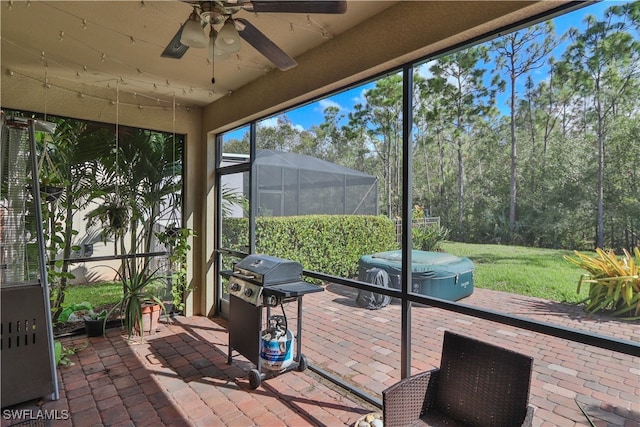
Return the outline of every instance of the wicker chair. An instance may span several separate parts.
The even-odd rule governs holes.
[[[534,408],[528,404],[532,365],[532,358],[509,350],[446,331],[444,337],[441,365],[439,369],[435,369],[406,378],[383,391],[383,419],[385,427],[404,427],[414,425],[449,426],[477,426],[498,427],[531,426]]]

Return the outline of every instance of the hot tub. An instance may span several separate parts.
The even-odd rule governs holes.
[[[473,281],[474,263],[467,258],[440,252],[432,252],[413,250],[412,255],[412,282],[411,291],[419,294],[447,300],[455,301],[473,294]],[[393,288],[400,289],[401,279],[402,252],[399,250],[383,252],[362,256],[359,261],[359,280],[365,281],[366,272],[372,268],[379,268],[385,270],[388,274]]]

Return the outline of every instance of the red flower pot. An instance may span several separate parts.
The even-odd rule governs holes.
[[[142,317],[143,335],[150,334],[154,334],[158,329],[161,306],[157,304],[151,303],[146,303],[142,305]],[[139,324],[137,320],[134,327],[137,334],[140,335]]]

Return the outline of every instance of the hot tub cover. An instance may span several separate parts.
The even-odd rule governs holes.
[[[449,300],[457,300],[473,293],[473,277],[474,265],[470,259],[447,253],[413,250],[411,270],[412,274],[412,282],[411,291],[421,294]],[[373,268],[382,268],[389,274],[392,288],[400,289],[402,261],[402,251],[396,250],[365,255],[360,258],[359,265],[361,281],[365,276],[367,271]]]

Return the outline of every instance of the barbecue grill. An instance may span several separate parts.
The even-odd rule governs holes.
[[[302,298],[305,294],[323,291],[322,287],[302,281],[303,266],[297,262],[266,255],[254,254],[247,256],[234,265],[233,271],[229,275],[228,291],[230,295],[229,336],[228,363],[232,363],[234,350],[256,365],[256,369],[251,369],[249,377],[251,387],[256,389],[265,378],[295,369],[302,371],[308,366],[306,359],[301,352]],[[281,370],[265,372],[260,355],[263,327],[271,317],[271,308],[297,301],[297,329],[295,337],[296,349],[292,364]],[[264,319],[264,308],[266,308],[266,323]]]

